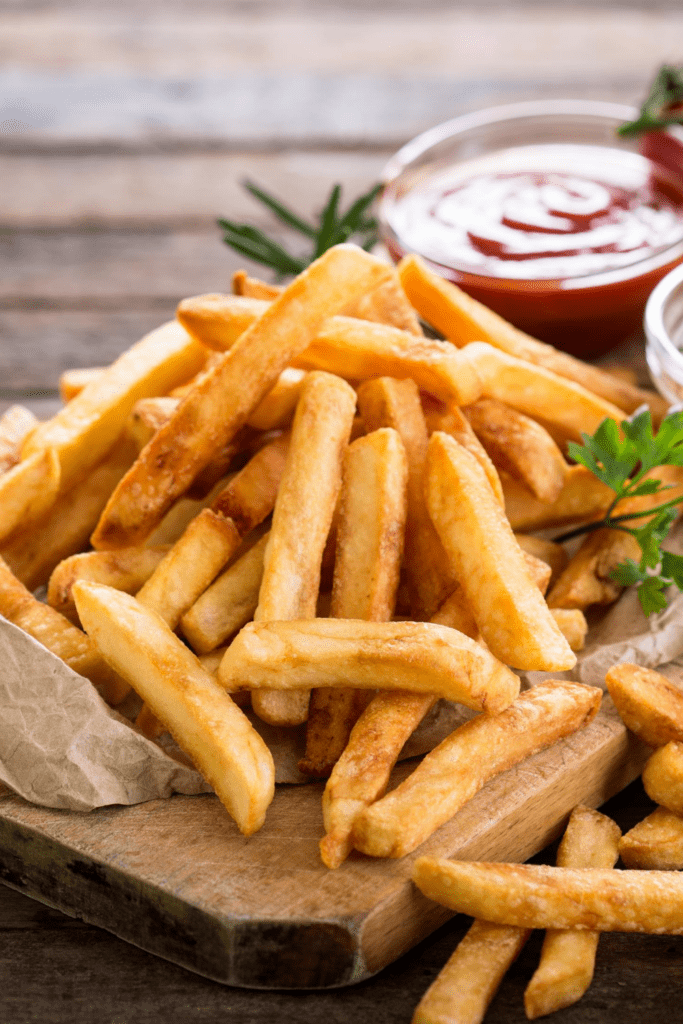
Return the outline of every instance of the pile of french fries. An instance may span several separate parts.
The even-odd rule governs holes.
[[[618,422],[645,402],[659,420],[666,405],[625,378],[585,364],[523,334],[409,256],[395,269],[352,245],[330,249],[284,289],[237,274],[230,295],[204,295],[181,301],[176,318],[145,337],[109,367],[67,372],[61,380],[65,408],[43,424],[16,406],[0,420],[0,611],[93,682],[110,705],[119,704],[133,687],[143,702],[135,725],[152,739],[168,731],[203,773],[245,836],[260,828],[274,792],[273,757],[244,710],[275,726],[307,726],[302,772],[324,780],[322,860],[334,869],[355,849],[371,856],[403,857],[458,811],[490,778],[587,724],[599,709],[601,690],[555,679],[521,693],[517,670],[571,670],[586,636],[586,608],[615,600],[619,591],[608,572],[630,554],[628,535],[595,530],[573,555],[536,532],[602,517],[613,494],[583,467],[569,465],[563,447],[609,418]],[[565,868],[600,871],[598,899],[607,899],[618,836],[595,812],[581,811],[571,826],[560,856]],[[431,751],[397,789],[383,796],[403,745],[441,697],[460,703],[478,713]],[[519,950],[530,923],[477,923],[446,972],[457,979],[488,949],[492,979]],[[670,782],[683,760],[683,733],[661,731],[647,775],[667,813],[683,814],[683,788]],[[418,860],[415,881],[432,896],[431,866]],[[536,1017],[545,1003],[536,978],[527,997]],[[683,470],[667,466],[667,483],[683,488]],[[424,337],[420,320],[442,332],[444,342]],[[483,921],[496,921],[484,903],[469,910]],[[441,981],[424,1001],[431,1008],[443,998]],[[415,1020],[451,1020],[423,1007]],[[47,583],[47,604],[31,593]],[[585,927],[568,916],[555,927]]]

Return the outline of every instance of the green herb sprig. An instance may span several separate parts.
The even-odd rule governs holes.
[[[593,436],[582,434],[583,446],[573,442],[568,445],[570,457],[587,468],[613,491],[615,495],[603,519],[568,532],[557,540],[562,541],[602,528],[620,530],[633,536],[642,550],[640,562],[629,559],[617,566],[609,575],[622,586],[636,586],[641,607],[647,616],[666,607],[667,602],[664,590],[673,583],[683,591],[683,557],[662,550],[661,546],[677,516],[677,507],[683,500],[683,495],[642,511],[614,515],[617,505],[626,498],[662,494],[672,488],[653,478],[644,478],[655,468],[667,465],[683,466],[683,412],[671,412],[662,422],[655,436],[649,410],[645,410],[622,422],[621,431],[614,420],[604,419]],[[651,517],[642,527],[626,526],[626,522]]]
[[[653,83],[649,94],[642,106],[638,119],[621,125],[618,130],[621,136],[635,136],[646,132],[664,129],[672,125],[683,123],[683,68],[667,65],[662,65]]]
[[[220,218],[217,223],[224,230],[224,243],[253,261],[271,268],[279,278],[299,273],[332,246],[354,239],[366,250],[372,249],[378,241],[376,219],[367,213],[382,187],[379,183],[354,201],[345,213],[340,211],[341,187],[338,183],[333,186],[315,225],[309,223],[274,197],[252,182],[244,181],[244,186],[250,194],[265,206],[284,224],[306,238],[311,243],[309,252],[302,256],[292,254],[257,227]]]

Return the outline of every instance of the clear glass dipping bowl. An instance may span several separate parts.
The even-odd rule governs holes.
[[[646,358],[652,379],[660,393],[669,401],[677,404],[683,402],[683,266],[679,266],[660,281],[648,299],[644,319],[644,326],[646,337]]]
[[[394,226],[394,212],[403,196],[452,166],[515,147],[549,143],[573,143],[636,152],[655,160],[683,184],[683,130],[675,129],[639,140],[617,136],[617,126],[638,116],[635,108],[609,103],[572,100],[550,100],[509,105],[466,115],[432,128],[405,145],[386,165],[382,177],[385,187],[378,209],[382,238],[395,261],[411,250]],[[655,253],[621,268],[564,280],[510,279],[476,274],[456,265],[447,266],[427,259],[429,266],[526,332],[585,358],[595,357],[640,329],[646,299],[659,280],[683,260],[683,214],[679,239]]]

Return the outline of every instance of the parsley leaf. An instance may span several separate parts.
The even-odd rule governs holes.
[[[683,68],[667,65],[662,65],[651,87],[650,92],[642,106],[638,119],[621,125],[618,130],[621,136],[631,136],[663,129],[675,124],[683,124]]]

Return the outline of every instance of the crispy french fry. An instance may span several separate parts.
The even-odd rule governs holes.
[[[24,446],[22,454],[24,458],[48,448],[55,448],[61,464],[61,487],[64,492],[108,454],[121,432],[122,425],[136,401],[141,398],[165,393],[200,369],[206,357],[203,348],[177,322],[170,322],[152,332],[125,352],[98,377],[90,382],[73,400],[51,419],[41,424],[32,432]]]
[[[566,931],[550,930],[546,933],[539,965],[527,987],[524,998],[526,1015],[531,1020],[571,1005],[581,998],[592,981],[599,935],[598,931]],[[613,868],[619,856],[620,829],[611,819],[587,807],[579,806],[573,811],[558,851],[556,866],[566,868]]]
[[[136,728],[146,737],[151,740],[156,740],[166,731],[166,727],[156,716],[147,703],[143,703],[135,721]]]
[[[422,857],[415,862],[412,879],[424,895],[456,911],[518,927],[576,929],[671,934],[683,934],[683,875],[665,870],[645,872],[613,869],[576,869],[527,864],[477,863]]]
[[[219,798],[244,834],[250,835],[260,828],[274,793],[274,768],[271,752],[240,710],[182,642],[172,633],[161,619],[130,596],[98,584],[79,581],[74,585],[74,596],[81,621],[109,664],[132,685],[214,788]]]
[[[31,411],[20,405],[13,405],[8,408],[0,418],[0,474],[4,473],[19,462],[23,444],[31,430],[38,425],[38,420]]]
[[[12,573],[4,561],[0,557],[0,614],[32,636],[66,663],[71,669],[89,679],[97,688],[104,700],[113,705],[119,703],[129,691],[129,685],[112,670],[102,658],[91,639],[54,609],[37,600]]]
[[[519,954],[531,934],[530,930],[492,924],[476,919],[434,982],[424,995],[414,1013],[411,1024],[480,1024],[507,971]]]
[[[182,536],[189,524],[203,508],[207,508],[229,481],[230,477],[228,476],[216,484],[208,494],[201,498],[195,498],[185,497],[178,500],[164,517],[159,525],[150,535],[145,543],[146,548],[175,543]]]
[[[642,774],[642,781],[646,792],[653,801],[678,815],[683,815],[683,743],[675,741],[670,741],[655,751],[648,760]]]
[[[78,395],[89,384],[100,377],[107,367],[85,367],[68,369],[61,374],[59,380],[59,390],[62,401],[66,404]]]
[[[551,567],[551,585],[558,577],[568,563],[568,556],[561,544],[531,535],[515,533],[516,538],[522,550],[546,562]]]
[[[353,832],[354,846],[362,852],[375,856],[401,857],[415,849],[442,824],[448,820],[492,778],[529,756],[587,725],[597,713],[603,693],[598,688],[550,679],[524,692],[506,709],[500,713],[479,716],[459,727],[427,755],[411,775],[386,797],[366,809],[356,820]]]
[[[619,854],[626,867],[650,870],[683,870],[683,818],[662,807],[658,808],[623,836],[619,845]]]
[[[534,363],[577,383],[629,413],[633,412],[644,403],[649,404],[654,418],[659,421],[667,412],[667,403],[658,395],[635,387],[630,383],[617,378],[607,370],[590,365],[535,339],[516,328],[492,311],[429,269],[420,257],[410,254],[399,265],[399,275],[403,286],[412,304],[424,319],[460,347],[474,341],[484,341],[515,357]]]
[[[139,451],[143,448],[169,419],[178,406],[180,400],[174,397],[166,396],[139,399],[133,407],[127,421],[126,426],[128,433],[135,442]]]
[[[71,591],[76,580],[81,579],[104,584],[131,594],[136,593],[151,575],[168,550],[168,545],[154,548],[131,548],[110,552],[87,552],[68,557],[57,565],[50,577],[47,594],[48,604],[78,626],[77,614]]]
[[[505,471],[525,485],[538,500],[548,503],[556,501],[562,491],[566,481],[568,466],[560,450],[548,433],[540,424],[506,405],[491,399],[481,399],[464,410],[473,430],[497,468]]]
[[[530,578],[522,552],[480,466],[473,456],[449,436],[436,432],[429,441],[426,493],[430,514],[480,630],[490,650],[504,662],[521,669],[564,670],[574,666],[576,659],[553,619],[543,598]]]
[[[266,395],[247,420],[248,425],[256,429],[265,431],[284,428],[288,426],[293,416],[305,380],[306,372],[292,367],[288,367],[283,370],[274,386]]]
[[[265,553],[263,577],[255,619],[259,621],[314,618],[316,611],[322,558],[341,484],[342,456],[348,441],[355,411],[356,394],[341,378],[315,371],[305,381],[293,423],[290,448],[275,506],[269,542]],[[262,719],[272,724],[293,725],[305,721],[308,713],[309,693],[282,694],[265,692],[252,695],[252,708]]]
[[[583,612],[578,609],[565,609],[551,608],[550,612],[562,634],[573,652],[577,652],[584,649],[586,636],[588,631],[588,624]]]
[[[421,337],[423,333],[416,313],[408,300],[396,271],[394,271],[388,280],[343,310],[346,315],[395,327]]]
[[[60,465],[56,450],[49,448],[28,457],[15,465],[0,476],[0,543],[5,542],[19,529],[29,527],[47,513],[58,497],[60,481]]]
[[[540,502],[523,486],[505,474],[501,478],[505,500],[505,510],[511,526],[516,531],[537,530],[583,522],[602,517],[607,510],[615,493],[584,466],[577,465],[569,468],[564,488],[556,501],[551,504]]]
[[[474,432],[468,420],[458,407],[452,405],[447,408],[436,409],[433,403],[427,403],[423,395],[423,405],[428,433],[430,435],[436,431],[441,431],[450,435],[472,454],[480,464],[485,473],[493,491],[500,504],[504,506],[504,498],[501,481],[494,464]]]
[[[540,591],[544,596],[548,587],[551,575],[551,568],[547,563],[522,549],[522,555],[530,578]]]
[[[337,537],[337,548],[330,615],[336,618],[355,618],[370,621],[388,621],[393,615],[399,579],[406,517],[407,459],[399,434],[391,428],[382,428],[358,439],[345,451]],[[312,691],[307,725],[305,757],[298,763],[301,772],[321,778],[327,777],[347,744],[351,730],[361,710],[354,689],[316,688]]]
[[[144,541],[176,499],[184,493],[197,475],[235,434],[274,385],[283,369],[305,348],[326,318],[356,295],[388,278],[389,267],[352,245],[340,245],[328,250],[295,279],[220,361],[186,397],[168,423],[152,439],[110,499],[91,541],[96,548],[124,547]]]
[[[257,299],[270,301],[278,297],[283,290],[281,286],[269,284],[257,278],[249,276],[245,270],[234,271],[232,281],[233,293],[238,296],[244,296]]]
[[[632,664],[622,663],[614,666],[606,673],[606,685],[620,716],[628,728],[651,747],[660,747],[671,741],[683,742],[683,691],[658,672]]]

